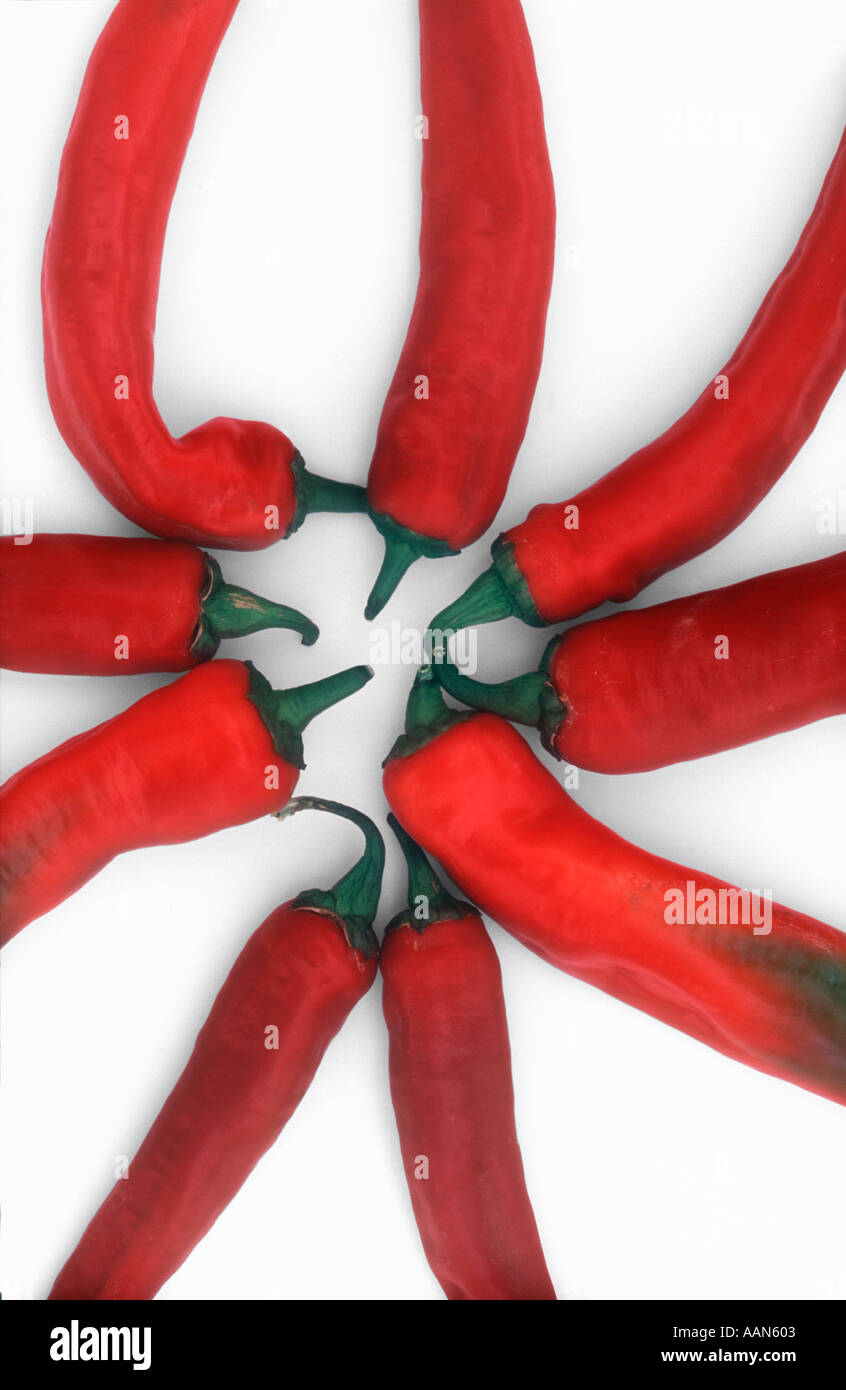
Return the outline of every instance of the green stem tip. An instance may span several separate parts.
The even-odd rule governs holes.
[[[383,766],[396,757],[409,755],[423,747],[433,738],[458,723],[472,717],[471,712],[453,710],[445,702],[443,692],[431,666],[426,664],[419,669],[411,690],[406,707],[404,732],[396,741]]]
[[[370,621],[380,613],[393,594],[409,568],[420,557],[414,546],[402,540],[387,539],[383,562],[366,604],[364,614],[366,620]]]
[[[459,554],[443,541],[416,532],[385,515],[370,510],[370,516],[385,539],[385,554],[381,568],[365,608],[365,619],[370,621],[381,612],[411,565],[420,557],[439,558]]]
[[[408,907],[388,924],[386,933],[407,925],[420,934],[428,927],[440,921],[459,920],[476,911],[470,904],[456,898],[447,891],[420,847],[408,834],[392,812],[386,818],[402,849],[408,872]]]
[[[544,745],[554,756],[559,757],[555,745],[555,738],[562,723],[566,719],[568,711],[551,680],[546,665],[553,643],[547,649],[540,669],[500,683],[488,683],[475,680],[463,675],[451,662],[440,663],[436,668],[438,681],[450,695],[476,710],[494,714],[511,721],[539,729]]]
[[[361,689],[373,676],[373,670],[367,666],[354,667],[305,685],[282,691],[274,690],[264,676],[249,662],[245,662],[249,677],[248,695],[269,731],[276,751],[290,765],[300,768],[304,767],[303,752],[301,735],[306,726],[319,714]]]
[[[438,726],[442,719],[450,713],[432,666],[425,665],[420,667],[416,675],[407,701],[405,715],[405,732],[407,736],[425,735]]]
[[[513,544],[501,535],[491,547],[493,562],[490,568],[477,577],[464,593],[437,616],[431,624],[431,628],[455,630],[497,621],[514,616],[531,626],[544,627],[548,623],[539,615],[526,579],[517,562]]]
[[[286,536],[296,531],[308,515],[314,512],[361,513],[367,511],[367,498],[365,489],[359,485],[326,478],[308,471],[301,456],[297,453],[290,465],[294,480],[296,502],[295,511]]]
[[[539,672],[532,672],[501,683],[486,683],[471,678],[463,674],[450,662],[439,663],[437,673],[438,679],[443,688],[456,699],[475,709],[499,715],[507,719],[529,726],[535,726],[539,719],[541,694],[547,679]]]
[[[430,625],[433,630],[452,631],[497,621],[517,614],[511,596],[496,569],[491,567],[476,578],[462,595],[440,612]]]
[[[348,944],[367,958],[375,957],[379,949],[373,926],[380,896],[385,858],[385,845],[381,834],[371,818],[353,808],[327,799],[306,796],[292,799],[276,817],[281,820],[304,811],[314,810],[339,816],[358,826],[365,838],[365,849],[360,859],[328,890],[316,889],[306,890],[294,900],[293,906],[331,914],[340,921]]]
[[[296,609],[263,598],[246,589],[224,582],[219,564],[211,557],[206,556],[209,572],[209,584],[200,601],[201,616],[192,646],[192,654],[199,659],[207,659],[214,655],[222,639],[243,637],[268,628],[289,629],[299,633],[305,646],[313,645],[319,637],[319,630],[315,624]]]

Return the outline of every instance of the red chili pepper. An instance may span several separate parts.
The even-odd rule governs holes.
[[[42,287],[47,385],[54,416],[65,441],[107,499],[138,525],[156,534],[223,548],[257,549],[291,533],[312,510],[364,511],[364,489],[311,476],[287,436],[264,423],[217,417],[175,440],[160,416],[153,397],[154,332],[162,253],[169,212],[207,77],[239,0],[119,0],[92,54],[61,163],[57,195],[45,252]]]
[[[447,663],[437,666],[438,678],[448,692],[473,707],[540,728],[544,745],[552,755],[589,770],[607,773],[639,772],[710,754],[846,712],[846,552],[816,562],[766,574],[732,586],[593,621],[569,629],[548,646],[538,671],[494,686],[468,679]]]
[[[308,646],[320,636],[317,627],[295,609],[270,602],[242,588],[225,583],[217,561],[186,542],[43,534],[20,546],[10,537],[0,538],[0,666],[26,672],[90,675],[113,675],[186,670],[213,657],[223,638],[244,636],[271,627],[296,630]]]
[[[301,731],[316,715],[362,687],[373,676],[368,667],[358,667],[291,690],[276,692],[251,664],[222,659],[200,667],[167,686],[145,696],[116,717],[68,741],[12,776],[0,790],[0,945],[72,894],[119,854],[140,847],[186,842],[279,811],[290,798],[303,762]]]
[[[199,1035],[187,1065],[129,1167],[95,1215],[52,1287],[50,1300],[151,1300],[206,1234],[282,1130],[309,1087],[329,1043],[375,978],[378,946],[372,927],[380,891],[385,845],[371,820],[347,807],[309,798],[291,803],[282,815],[303,809],[327,810],[353,821],[366,834],[364,857],[330,890],[309,890],[274,911],[251,937],[232,968]]]
[[[788,908],[742,894],[721,881],[654,856],[612,833],[576,805],[510,724],[492,715],[448,712],[430,671],[420,679],[410,700],[406,739],[399,742],[383,774],[387,799],[407,831],[442,864],[454,881],[478,906],[548,962],[675,1027],[736,1060],[846,1104],[846,933]]]
[[[576,617],[608,601],[627,601],[660,576],[715,545],[743,521],[779,479],[812,432],[846,365],[846,138],[844,134],[811,217],[788,264],[768,294],[734,356],[684,416],[663,435],[566,503],[536,506],[524,522],[503,534],[493,545],[494,565],[433,621],[434,628],[456,628],[515,615],[537,627]]]
[[[449,1300],[555,1300],[525,1180],[515,1123],[509,1040],[498,957],[480,916],[471,905],[449,896],[419,849],[392,815],[389,820],[402,845],[409,872],[409,908],[389,924],[379,960],[384,981],[383,1006],[390,1039],[390,1081],[405,1173],[420,1235],[430,1265]]]
[[[368,619],[378,614],[415,558],[454,554],[483,534],[498,512],[525,432],[541,362],[554,256],[555,200],[532,46],[519,0],[475,0],[472,5],[446,0],[420,0],[422,109],[429,128],[423,144],[423,197],[419,287],[406,341],[383,411],[368,483],[369,510],[386,543],[386,558],[365,610]]]

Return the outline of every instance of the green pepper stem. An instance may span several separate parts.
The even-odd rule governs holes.
[[[366,491],[362,486],[326,478],[312,473],[307,469],[301,456],[296,454],[290,465],[293,474],[296,504],[294,514],[286,534],[288,537],[299,528],[306,516],[314,512],[362,513],[367,510]]]
[[[456,898],[447,891],[420,847],[408,834],[394,815],[389,813],[387,820],[401,847],[408,871],[408,908],[388,924],[387,931],[394,930],[402,925],[407,925],[419,933],[439,921],[460,919],[476,911],[471,905]],[[425,904],[426,914],[424,918],[418,918],[417,913],[421,904]]]
[[[360,859],[329,890],[313,889],[304,891],[295,900],[293,906],[331,913],[341,921],[348,944],[369,958],[378,954],[378,941],[372,928],[379,902],[385,858],[385,848],[382,836],[372,820],[354,808],[322,798],[300,797],[291,800],[276,817],[281,820],[303,811],[314,810],[339,816],[358,826],[365,838],[365,849]]]
[[[477,577],[464,593],[439,613],[430,625],[432,630],[452,631],[501,620],[516,614],[516,609],[511,596],[496,568],[492,566]]]
[[[205,556],[210,568],[212,582],[208,593],[201,601],[201,625],[215,645],[225,638],[243,637],[268,628],[287,628],[300,634],[304,645],[312,646],[319,636],[319,628],[296,609],[270,601],[246,589],[224,582],[218,564],[209,556]]]
[[[408,698],[405,715],[405,731],[407,735],[413,736],[426,733],[440,722],[444,715],[449,712],[439,682],[435,679],[433,667],[424,665],[418,671]]]
[[[247,590],[224,582],[220,566],[212,556],[204,554],[206,573],[205,583],[199,597],[199,616],[190,645],[191,656],[198,662],[209,660],[215,655],[223,638],[246,636],[266,628],[287,628],[300,633],[304,645],[312,645],[319,636],[319,629],[298,610],[269,601]]]
[[[372,668],[365,666],[358,666],[308,684],[282,691],[274,690],[266,679],[250,662],[245,662],[250,678],[248,695],[269,731],[276,750],[291,765],[302,768],[304,764],[301,735],[306,726],[319,714],[361,689],[373,676]]]
[[[381,612],[410,566],[420,557],[439,558],[458,554],[446,542],[414,531],[390,517],[370,509],[371,518],[385,539],[385,553],[382,565],[365,608],[365,617],[369,621]]]
[[[355,693],[372,679],[374,672],[369,666],[360,665],[313,682],[277,693],[277,717],[284,720],[288,728],[300,734],[315,717],[337,703]]]
[[[411,754],[426,745],[432,738],[456,724],[472,717],[470,712],[451,709],[445,702],[441,688],[431,665],[419,668],[406,705],[405,732],[398,738],[385,761],[385,765],[395,757]]]
[[[377,616],[391,597],[409,568],[419,557],[419,552],[411,542],[398,537],[386,537],[384,560],[370,594],[364,612],[365,619],[369,621]]]
[[[547,646],[539,669],[501,683],[485,683],[468,678],[458,671],[452,663],[444,662],[436,666],[437,679],[450,695],[477,710],[493,714],[518,723],[538,728],[545,748],[557,759],[562,758],[556,746],[557,735],[569,712],[566,704],[550,678],[548,666],[552,654],[561,638],[555,637]]]
[[[478,577],[461,596],[439,614],[430,625],[434,628],[455,629],[497,621],[513,615],[530,626],[543,627],[548,623],[539,614],[526,578],[518,564],[513,543],[501,534],[491,547],[493,565]]]
[[[367,509],[366,490],[360,485],[327,478],[310,472],[303,467],[298,476],[298,496],[307,514],[314,512],[363,513]]]
[[[550,682],[544,672],[534,671],[500,683],[484,683],[461,674],[452,663],[445,662],[437,666],[437,677],[442,686],[450,695],[477,710],[493,713],[512,721],[529,726],[537,726],[542,716],[541,700]]]

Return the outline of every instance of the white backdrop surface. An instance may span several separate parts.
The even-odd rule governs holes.
[[[456,560],[418,563],[376,625],[422,625],[486,564],[490,540],[538,500],[566,497],[671,424],[728,358],[805,224],[846,119],[846,14],[841,1],[693,0],[525,0],[543,89],[559,207],[558,260],[543,371],[528,434],[496,530]],[[209,81],[168,227],[157,329],[156,398],[176,434],[217,413],[269,420],[286,429],[316,472],[362,481],[416,286],[420,147],[413,134],[419,99],[415,0],[243,0]],[[523,1157],[549,1264],[562,1299],[846,1297],[846,1128],[842,1108],[746,1069],[550,968],[492,925],[504,970]],[[128,855],[11,943],[2,960],[2,1236],[0,1290],[4,1298],[42,1298],[111,1183],[116,1155],[132,1155],[182,1066],[218,986],[246,937],[280,901],[339,876],[360,846],[355,832],[326,817],[251,825],[190,845]],[[377,984],[333,1044],[300,1110],[216,1226],[162,1291],[161,1298],[429,1300],[441,1296],[420,1249],[401,1169],[386,1078],[386,1041]],[[3,496],[34,499],[36,529],[137,535],[98,494],[52,426],[41,370],[39,267],[61,150],[89,52],[112,6],[104,0],[6,0],[0,11],[0,106],[6,171],[1,186]],[[664,856],[752,887],[845,929],[844,718],[691,764],[622,779],[581,774],[578,801],[616,830]],[[276,685],[295,684],[370,658],[372,632],[360,614],[383,548],[365,518],[312,517],[292,540],[257,555],[219,554],[227,577],[305,610],[323,629],[316,649],[275,633],[226,644],[225,655],[251,657]],[[817,532],[818,505],[846,489],[846,382],[795,463],[752,517],[717,548],[655,584],[636,602],[651,603],[833,552],[845,539]],[[352,802],[382,821],[379,764],[398,729],[412,670],[395,665],[309,730],[300,790]],[[2,772],[5,777],[68,736],[108,717],[169,678],[71,679],[2,673]],[[480,673],[498,679],[530,667],[547,638],[514,622],[480,630]],[[391,844],[380,921],[403,905],[404,877]]]

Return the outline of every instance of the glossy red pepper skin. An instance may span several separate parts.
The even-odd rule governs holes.
[[[475,714],[449,725],[412,751],[389,760],[384,775],[385,792],[397,818],[478,906],[549,963],[660,1019],[734,1059],[839,1102],[846,1103],[846,933],[773,903],[771,934],[754,935],[752,925],[667,924],[667,892],[729,888],[720,881],[649,854],[604,827],[575,804],[510,724],[490,714]]]
[[[451,902],[447,916],[434,903],[428,920],[420,925],[410,912],[392,924],[385,937],[380,958],[383,981],[383,1007],[390,1040],[390,1083],[407,1183],[427,1260],[449,1300],[555,1300],[526,1186],[515,1122],[509,1040],[499,961],[480,916],[468,905]]]
[[[211,420],[177,440],[170,435],[153,399],[154,333],[161,261],[168,216],[207,77],[239,0],[119,0],[91,56],[61,163],[57,194],[45,251],[42,286],[46,380],[53,413],[65,441],[109,501],[135,523],[154,534],[220,548],[254,549],[266,547],[296,527],[309,503],[298,491],[305,478],[300,458],[289,438],[268,424],[225,418]]]
[[[711,754],[790,730],[814,721],[846,713],[846,553],[761,576],[738,584],[636,611],[622,613],[570,629],[552,651],[548,676],[568,712],[551,740],[555,754],[579,766],[601,772],[637,772]]]
[[[333,901],[330,893],[307,893],[275,910],[250,938],[232,968],[195,1043],[191,1057],[130,1166],[95,1215],[52,1287],[50,1300],[150,1300],[198,1244],[273,1143],[304,1096],[328,1046],[359,999],[370,989],[376,975],[378,946],[366,916],[350,921],[344,913],[314,906],[311,899]],[[372,864],[373,911],[378,897],[383,860]],[[382,841],[370,822],[375,849]]]
[[[222,582],[219,566],[212,558],[185,542],[75,535],[38,534],[23,546],[10,537],[0,538],[0,663],[6,669],[50,674],[111,675],[185,671],[214,656],[222,636],[244,635],[271,626],[289,626],[300,632],[307,645],[317,637],[317,628],[301,615]]]
[[[417,554],[453,554],[477,539],[491,524],[501,504],[526,427],[540,369],[554,258],[555,198],[533,51],[520,0],[475,0],[472,5],[443,0],[420,0],[422,112],[428,121],[428,137],[423,142],[423,195],[419,285],[408,334],[383,410],[368,482],[369,509],[386,538],[387,561],[367,608],[368,617],[377,613]],[[428,396],[421,400],[418,386],[425,377]]]
[[[571,627],[547,649],[540,671],[495,686],[466,679],[448,665],[437,668],[442,684],[452,694],[477,708],[540,727],[545,746],[554,756],[591,771],[614,774],[640,772],[715,753],[846,712],[846,552],[816,562],[762,575],[738,584]]]
[[[262,676],[244,663],[222,659],[200,667],[167,686],[143,697],[116,717],[68,741],[12,776],[0,790],[0,945],[71,895],[119,854],[135,848],[186,842],[282,810],[295,787],[302,755],[298,733],[284,743],[285,729],[273,733],[257,705],[256,681],[261,682],[271,703],[295,692],[272,692]],[[363,673],[344,688],[348,694],[369,678]],[[317,706],[315,713],[341,696],[337,693]]]
[[[464,626],[513,613],[538,626],[578,617],[607,601],[627,601],[660,576],[718,543],[748,516],[781,476],[810,435],[846,366],[846,137],[844,133],[813,212],[789,262],[769,292],[734,356],[686,413],[668,431],[579,494],[562,503],[538,505],[521,524],[504,533],[494,545],[494,567],[469,592],[435,619],[433,627]],[[720,384],[727,380],[728,398]]]

